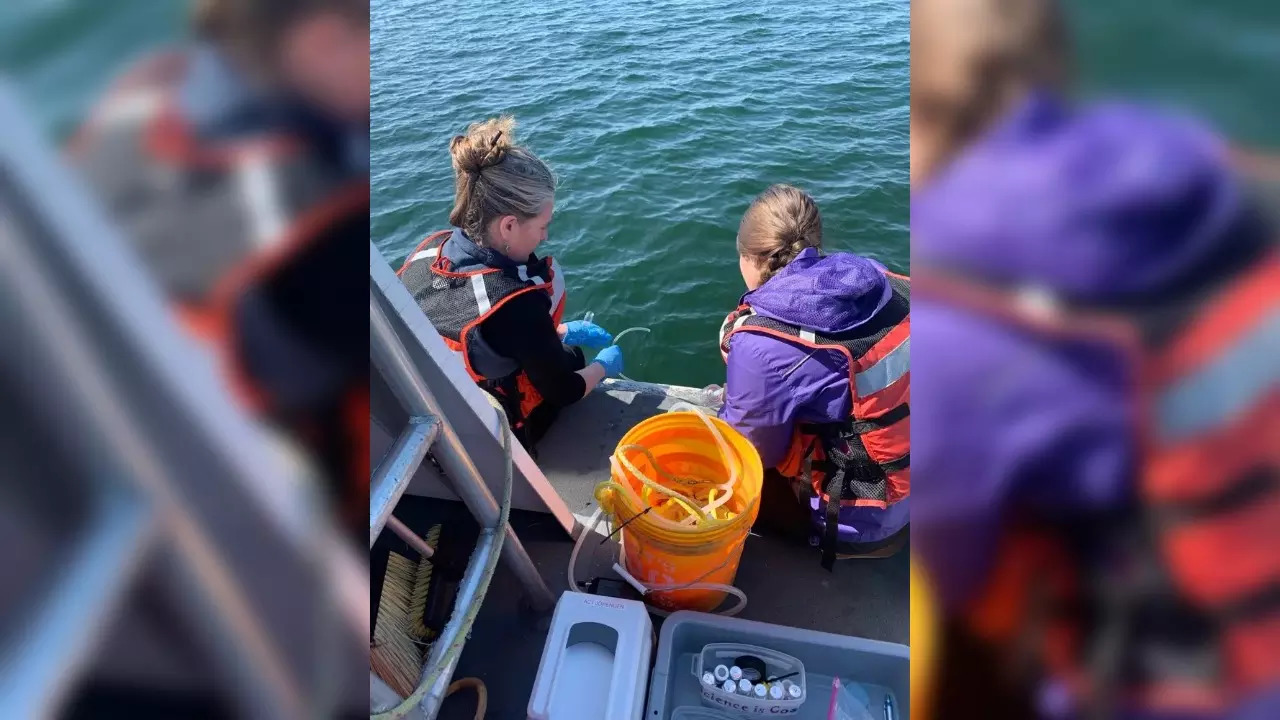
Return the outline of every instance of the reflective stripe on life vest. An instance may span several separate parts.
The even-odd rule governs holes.
[[[565,302],[564,281],[550,257],[517,266],[511,272],[489,267],[463,272],[455,272],[442,250],[453,230],[444,230],[429,235],[410,255],[397,273],[448,347],[458,354],[470,377],[476,382],[502,400],[512,418],[513,425],[519,425],[543,400],[525,374],[511,361],[512,372],[494,376],[475,366],[473,341],[475,332],[488,317],[516,297],[529,292],[545,292],[550,300],[550,313],[553,323],[558,325],[563,317]]]
[[[1163,388],[1154,400],[1152,438],[1163,444],[1176,443],[1207,432],[1230,421],[1245,411],[1255,400],[1280,384],[1280,358],[1276,354],[1280,349],[1280,305],[1273,308],[1231,346],[1194,372]]]
[[[854,376],[855,388],[859,396],[868,396],[886,389],[891,385],[904,377],[909,371],[909,359],[910,339],[909,335],[904,338],[883,357],[864,369],[856,372]]]
[[[1222,654],[1229,690],[1241,695],[1280,681],[1280,522],[1280,256],[1273,255],[1203,308],[1185,332],[1146,364],[1151,391],[1145,436],[1146,458],[1141,488],[1161,532],[1163,556],[1176,589],[1217,621],[1223,629]]]
[[[440,250],[438,244],[421,250],[417,251],[410,256],[403,267],[397,273],[397,275],[401,274],[408,263],[415,262],[422,260],[430,260],[432,263],[438,255]]]

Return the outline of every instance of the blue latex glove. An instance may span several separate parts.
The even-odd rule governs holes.
[[[606,377],[613,377],[619,375],[623,372],[623,358],[621,349],[616,345],[605,348],[598,353],[593,362],[598,363],[604,367],[606,373]]]
[[[613,336],[603,328],[591,322],[580,320],[565,323],[566,331],[563,341],[564,344],[574,346],[603,347],[611,345],[613,341]]]

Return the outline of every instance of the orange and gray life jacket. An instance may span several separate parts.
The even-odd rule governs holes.
[[[303,287],[321,285],[333,299],[358,297],[359,288],[347,289],[351,261],[366,251],[369,180],[312,151],[304,139],[267,128],[220,140],[201,137],[181,113],[179,96],[193,59],[186,52],[170,52],[145,58],[116,81],[69,143],[68,157],[87,180],[111,217],[122,227],[145,267],[165,292],[185,328],[215,354],[237,398],[251,410],[278,419],[301,436],[312,437],[325,465],[343,478],[343,508],[354,508],[351,521],[361,523],[368,490],[368,357],[351,349],[359,321],[367,341],[367,321],[336,306],[322,319],[307,316],[320,311]]]
[[[1137,379],[1132,401],[1139,419],[1133,440],[1141,455],[1136,481],[1140,517],[1119,521],[1139,529],[1142,558],[1136,565],[1155,569],[1138,588],[1127,591],[1130,614],[1141,614],[1145,603],[1186,613],[1173,638],[1148,638],[1145,643],[1185,649],[1190,626],[1204,629],[1190,650],[1196,661],[1171,662],[1166,651],[1158,673],[1144,665],[1136,680],[1118,679],[1116,658],[1103,668],[1083,658],[1084,635],[1069,616],[1048,622],[1030,601],[1011,597],[1007,590],[1035,585],[1029,578],[1045,561],[1010,556],[998,564],[986,596],[976,606],[975,615],[1014,634],[1058,638],[1061,642],[1045,649],[1044,666],[1074,687],[1081,699],[1097,698],[1100,685],[1118,685],[1105,694],[1142,710],[1223,711],[1240,698],[1280,682],[1280,254],[1270,250],[1251,267],[1172,311],[1120,314],[1064,307],[1042,293],[997,289],[952,277],[923,275],[919,284],[929,295],[1025,329],[1049,342],[1101,344],[1127,357]],[[1101,624],[1120,629],[1142,623],[1141,618],[1104,618]],[[1154,658],[1158,648],[1132,648],[1128,654]],[[1064,581],[1057,587],[1075,593],[1076,581]],[[1037,622],[1045,627],[1024,632],[1018,628]],[[1087,570],[1074,573],[1090,588]],[[1113,605],[1116,582],[1107,581]]]
[[[445,245],[454,230],[443,230],[430,235],[410,254],[397,274],[449,348],[457,353],[471,379],[502,402],[518,438],[524,439],[523,427],[528,417],[542,402],[542,397],[516,362],[497,353],[484,339],[480,325],[498,309],[515,298],[527,293],[545,293],[550,300],[549,311],[554,324],[559,325],[565,309],[565,285],[550,256],[506,269],[487,267],[455,269],[455,261],[444,252]]]
[[[839,510],[846,506],[886,508],[910,496],[910,421],[909,417],[910,279],[888,272],[892,293],[890,301],[866,323],[842,335],[826,335],[757,314],[747,303],[730,313],[720,328],[721,354],[727,362],[732,335],[743,332],[768,335],[808,348],[842,353],[848,360],[851,405],[849,418],[837,423],[797,425],[786,457],[776,470],[786,478],[803,478],[807,466],[812,492],[820,498],[822,564],[830,570],[839,548]]]

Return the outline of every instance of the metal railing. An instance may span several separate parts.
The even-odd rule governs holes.
[[[370,314],[370,358],[410,418],[373,474],[370,515],[370,541],[372,546],[384,526],[396,524],[392,511],[429,450],[453,482],[452,487],[483,529],[458,591],[454,613],[433,646],[422,671],[423,682],[436,678],[425,691],[420,707],[422,715],[429,720],[436,718],[456,667],[462,644],[491,578],[495,553],[501,553],[501,559],[523,585],[532,606],[543,611],[554,606],[555,600],[518,537],[505,518],[510,504],[511,463],[509,429],[501,422],[507,456],[506,496],[501,505],[494,497],[461,440],[414,363],[385,308],[396,306],[386,300],[375,273],[371,273]],[[384,713],[403,701],[371,672],[371,710]],[[378,250],[370,243],[371,265],[381,264],[383,270],[389,270]],[[405,292],[401,286],[389,290]]]
[[[231,403],[208,358],[179,330],[160,292],[119,235],[50,148],[6,87],[0,87],[0,338],[0,373],[15,377],[28,415],[15,420],[58,447],[74,473],[58,480],[89,507],[83,522],[57,539],[70,549],[62,563],[49,566],[51,584],[32,583],[29,615],[15,620],[23,629],[0,648],[0,717],[56,717],[127,605],[122,602],[143,571],[155,571],[168,600],[198,636],[221,685],[236,701],[239,716],[273,718],[315,717],[330,708],[335,682],[318,667],[364,644],[368,631],[367,564],[319,512],[318,485],[256,424]],[[287,622],[290,617],[333,618],[335,603],[344,637]],[[33,508],[29,522],[45,521]]]

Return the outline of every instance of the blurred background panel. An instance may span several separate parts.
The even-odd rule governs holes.
[[[1280,284],[1275,280],[1280,178],[1280,100],[1272,89],[1280,64],[1280,8],[1271,3],[914,0],[912,42],[912,263],[916,286],[913,420],[917,475],[913,516],[913,696],[920,717],[1262,718],[1280,716],[1280,573],[1272,559],[1280,549],[1280,481],[1280,362]],[[1203,434],[1170,439],[1170,427],[1199,427]],[[1195,381],[1200,395],[1177,406]]]
[[[1274,119],[1280,114],[1280,98],[1274,91],[1276,74],[1280,72],[1280,43],[1276,42],[1280,24],[1280,6],[1265,0],[1234,0],[1218,3],[1175,0],[1154,5],[1136,0],[1069,2],[1067,12],[1077,47],[1080,78],[1085,92],[1116,94],[1174,104],[1201,115],[1234,140],[1251,145],[1280,147],[1280,131]]]
[[[191,14],[189,0],[124,0],[120,2],[103,3],[90,0],[12,0],[0,6],[0,68],[18,88],[37,121],[56,138],[66,138],[82,120],[116,74],[147,51],[186,38]]]
[[[368,565],[357,550],[368,484],[364,244],[367,240],[367,4],[358,1],[126,0],[119,2],[13,0],[0,9],[0,495],[0,717],[326,717],[364,712]],[[140,94],[110,95],[124,72],[146,66],[140,77],[166,84],[159,104]],[[202,297],[182,296],[175,281],[216,262]],[[272,166],[253,150],[288,147],[293,167]],[[175,50],[184,60],[174,67],[154,61],[161,50]],[[144,142],[118,131],[140,121]],[[234,202],[210,202],[220,186]],[[290,170],[297,183],[273,186]],[[153,158],[157,138],[168,155]],[[77,135],[92,117],[95,132]]]

